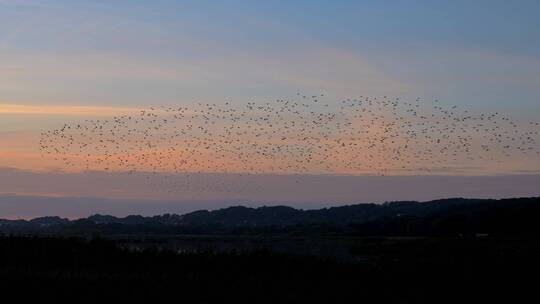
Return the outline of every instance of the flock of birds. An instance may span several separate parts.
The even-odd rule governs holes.
[[[248,177],[253,174],[377,174],[382,175],[409,172],[443,172],[458,168],[492,166],[514,156],[540,158],[540,152],[537,139],[540,128],[539,122],[519,123],[500,113],[472,113],[457,106],[444,106],[437,100],[428,102],[418,98],[413,101],[402,101],[398,98],[364,96],[327,103],[324,94],[307,96],[298,93],[293,99],[280,99],[270,102],[249,102],[242,104],[227,102],[217,104],[201,103],[191,106],[172,107],[168,106],[152,107],[131,115],[121,115],[106,119],[87,120],[66,124],[57,129],[43,132],[39,145],[44,156],[52,156],[66,168],[148,174],[165,179],[170,175],[183,173],[183,185],[171,184],[167,186],[172,191],[182,191],[190,187],[226,191],[231,186],[210,178],[204,186],[200,178],[195,183],[188,176],[199,173],[223,175],[230,174]]]

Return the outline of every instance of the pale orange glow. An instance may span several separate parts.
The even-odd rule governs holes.
[[[133,108],[111,107],[81,106],[53,105],[27,105],[5,104],[0,104],[0,114],[27,114],[50,115],[61,115],[84,116],[110,116],[135,113],[139,111],[139,109]]]
[[[44,192],[28,192],[24,191],[4,192],[0,191],[0,195],[2,196],[7,195],[24,196],[37,197],[60,198],[67,198],[71,196],[62,193]]]
[[[108,107],[25,105],[0,104],[0,114],[5,114],[7,131],[0,130],[0,167],[8,167],[39,171],[81,172],[85,171],[182,173],[187,172],[272,174],[406,175],[431,172],[435,174],[490,174],[526,168],[533,159],[515,155],[510,155],[503,160],[497,158],[499,151],[495,150],[489,152],[471,148],[470,153],[479,157],[471,159],[458,153],[451,155],[426,136],[419,139],[415,135],[423,132],[422,120],[414,115],[398,114],[374,102],[372,107],[363,109],[350,107],[336,113],[342,121],[329,132],[315,133],[301,125],[287,124],[306,117],[284,114],[270,125],[256,121],[265,115],[263,111],[234,112],[243,120],[234,121],[236,128],[228,133],[223,130],[231,126],[231,119],[224,114],[214,116],[208,125],[207,110],[203,105],[190,110],[182,108],[178,110],[161,106],[144,110],[132,108]],[[24,131],[9,131],[11,119],[21,114],[30,114]],[[42,132],[37,122],[43,114],[49,115],[61,130]],[[77,117],[81,124],[71,128],[64,124],[65,116]],[[113,119],[83,120],[80,116],[117,117]],[[122,122],[122,131],[116,128],[117,119]],[[103,131],[95,132],[97,125],[104,126]],[[214,106],[214,111],[227,111]],[[152,132],[135,132],[138,130],[152,130]],[[235,141],[228,141],[232,135]]]

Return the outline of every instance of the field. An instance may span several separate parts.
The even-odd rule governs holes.
[[[0,275],[4,294],[17,293],[20,298],[78,298],[82,300],[100,300],[107,297],[123,300],[161,302],[188,300],[192,303],[228,302],[251,303],[265,303],[344,302],[352,297],[358,301],[374,299],[383,303],[484,302],[498,300],[514,302],[534,294],[535,280],[529,279],[540,270],[540,243],[535,239],[475,237],[458,238],[316,237],[200,236],[149,236],[110,236],[106,239],[96,238],[26,237],[10,236],[0,238]]]

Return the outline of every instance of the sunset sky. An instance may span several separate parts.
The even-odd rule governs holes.
[[[106,119],[120,115],[134,115],[142,109],[159,106],[189,107],[197,102],[240,105],[251,101],[264,102],[282,98],[294,98],[299,91],[309,95],[324,93],[330,106],[338,110],[340,99],[364,96],[391,96],[406,100],[439,100],[443,105],[456,106],[477,113],[498,112],[524,124],[540,120],[540,2],[536,1],[204,1],[78,1],[0,0],[0,218],[38,216],[53,213],[73,217],[82,216],[101,211],[119,214],[178,212],[236,204],[286,204],[309,208],[345,203],[416,199],[423,200],[454,196],[499,197],[540,195],[540,157],[516,157],[503,164],[489,166],[477,172],[439,172],[430,176],[419,173],[381,177],[361,173],[344,176],[299,176],[300,183],[294,187],[271,174],[258,176],[248,181],[236,176],[227,177],[227,182],[236,185],[232,192],[223,193],[210,187],[166,193],[161,188],[146,184],[143,176],[125,176],[122,172],[108,173],[97,170],[71,172],[39,152],[39,141],[42,132],[90,119]],[[68,199],[57,203],[61,208],[50,208],[53,197],[85,200],[84,207],[74,208]],[[198,176],[206,182],[214,177]],[[130,204],[127,200],[140,199]]]

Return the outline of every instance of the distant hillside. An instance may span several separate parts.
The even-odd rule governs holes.
[[[540,229],[540,198],[523,198],[496,200],[466,199],[456,198],[425,202],[393,202],[381,204],[361,204],[312,210],[301,210],[283,206],[251,208],[238,206],[211,211],[202,210],[182,215],[170,214],[148,217],[133,215],[122,218],[99,214],[76,220],[70,220],[57,217],[46,217],[29,220],[0,220],[0,232],[9,233],[32,233],[87,234],[91,233],[112,234],[151,233],[178,234],[327,234],[370,235],[434,235],[493,234],[536,234]]]

